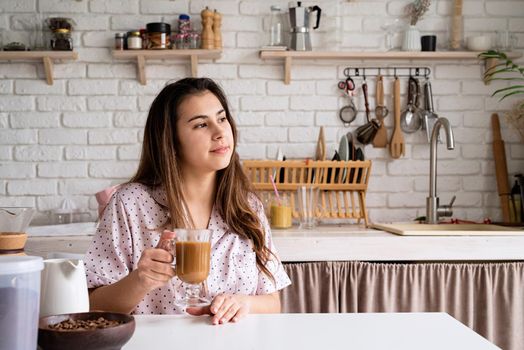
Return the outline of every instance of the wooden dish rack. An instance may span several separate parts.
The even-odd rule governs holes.
[[[303,160],[283,161],[257,160],[244,160],[243,167],[245,172],[265,204],[273,192],[270,175],[273,175],[278,190],[281,194],[289,197],[292,208],[293,218],[298,218],[298,211],[297,190],[299,186],[313,184],[319,188],[318,206],[314,216],[323,219],[353,219],[360,223],[362,219],[368,226],[368,217],[365,202],[366,193],[371,169],[371,161],[307,161]]]

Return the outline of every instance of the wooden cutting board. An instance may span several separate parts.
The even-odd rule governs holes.
[[[315,159],[316,160],[324,161],[326,158],[326,148],[323,125],[320,128],[317,144]]]
[[[376,223],[371,225],[371,227],[377,229],[404,236],[487,236],[520,235],[524,235],[524,228],[507,227],[489,224],[440,224],[436,225],[428,224],[406,223],[400,223],[382,224]]]
[[[492,116],[493,142],[493,153],[495,164],[495,171],[498,191],[501,203],[501,208],[504,222],[510,222],[510,211],[509,207],[510,195],[510,189],[506,159],[504,142],[502,139],[498,114],[494,113]]]

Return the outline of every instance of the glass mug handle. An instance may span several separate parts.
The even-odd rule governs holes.
[[[165,250],[170,253],[173,257],[172,265],[174,269],[176,266],[176,254],[175,241],[174,239],[176,235],[175,232],[164,230],[161,235],[160,239],[156,247],[157,248]]]

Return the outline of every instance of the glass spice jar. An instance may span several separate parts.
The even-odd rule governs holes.
[[[187,33],[191,31],[191,24],[189,15],[185,14],[181,14],[179,17],[178,22],[179,32],[182,33]]]
[[[127,45],[128,49],[132,49],[136,50],[138,49],[142,49],[142,38],[139,31],[132,31],[134,32],[130,32],[127,38]]]
[[[124,50],[124,45],[126,33],[115,33],[115,50]]]
[[[187,39],[188,33],[177,33],[175,36],[175,45],[177,49],[187,49]]]
[[[140,34],[142,38],[142,49],[147,49],[147,30],[145,28],[141,28],[143,29],[140,29]]]
[[[200,34],[197,32],[193,31],[189,33],[188,34],[189,49],[199,49],[200,47]]]
[[[169,49],[171,45],[170,43],[171,27],[169,24],[161,22],[154,22],[152,23],[148,23],[146,26],[148,34],[148,49]]]
[[[71,36],[71,30],[64,28],[59,28],[54,31],[51,40],[51,49],[58,51],[73,51],[73,42]]]

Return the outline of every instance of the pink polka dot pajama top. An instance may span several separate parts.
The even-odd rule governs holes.
[[[168,219],[167,201],[166,194],[162,187],[151,188],[140,183],[123,184],[111,198],[101,217],[96,233],[84,259],[89,289],[115,283],[137,268],[137,264],[144,249],[155,247],[160,239],[161,231]],[[266,266],[275,278],[276,284],[256,267],[256,256],[250,241],[232,232],[214,207],[208,227],[212,232],[211,270],[207,281],[208,291],[211,298],[223,293],[252,295],[273,293],[287,286],[291,283],[280,261],[271,256]],[[167,284],[148,293],[132,313],[137,314],[173,314],[185,311],[174,304],[175,298],[181,298],[185,291],[183,282],[174,276]],[[261,220],[265,234],[266,244],[276,256],[276,250],[272,241],[270,228],[261,203],[254,195],[249,202]]]

